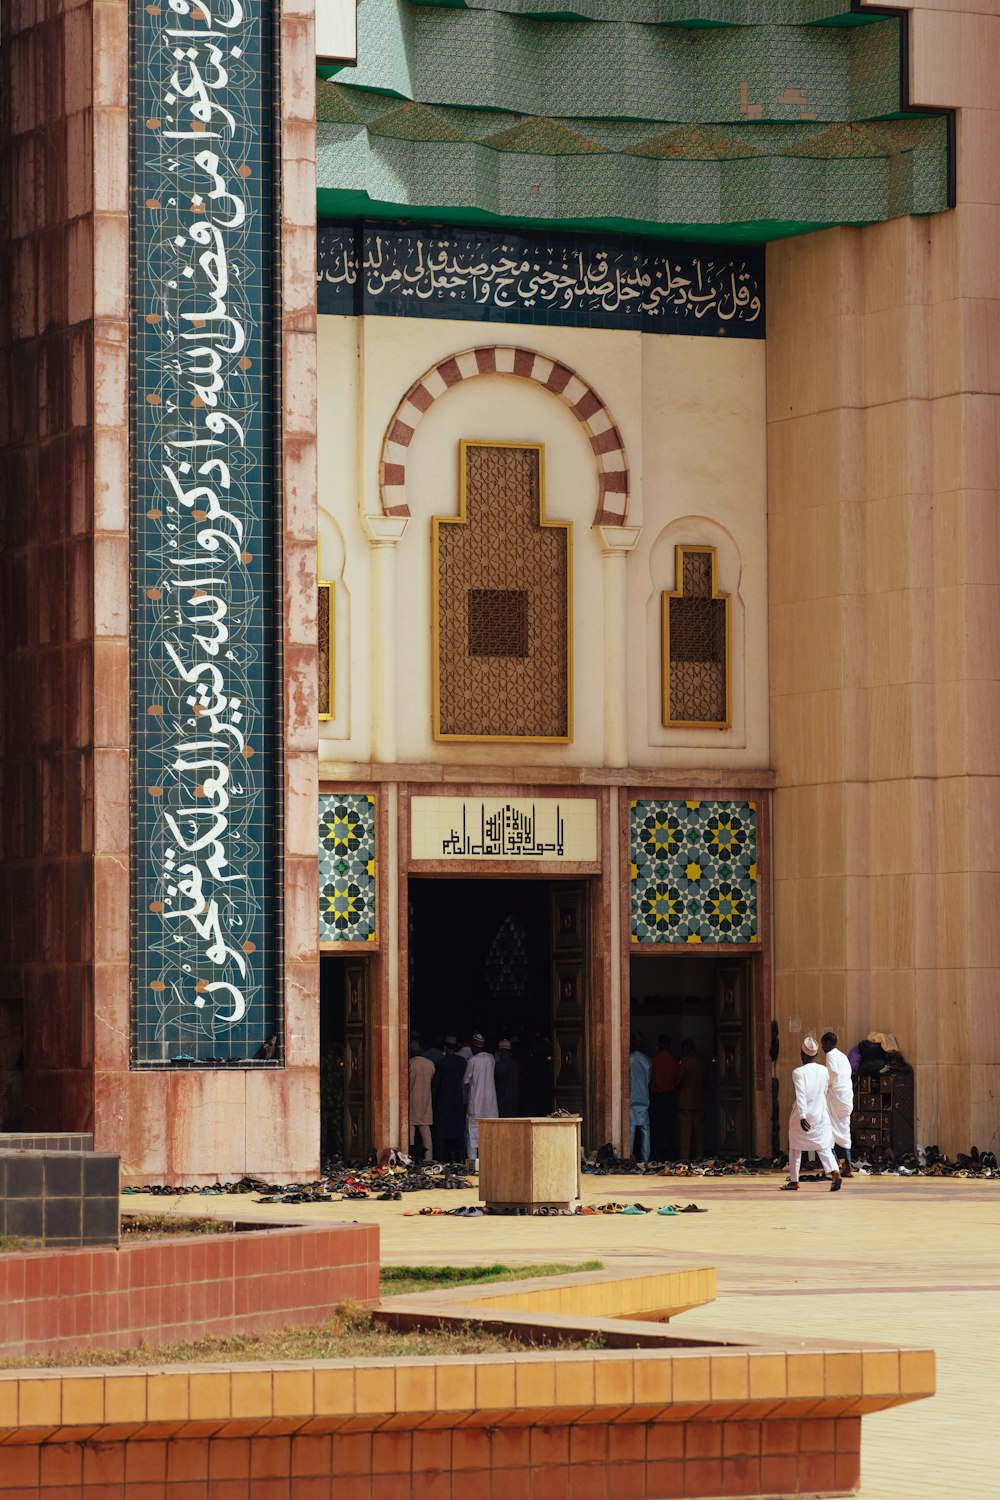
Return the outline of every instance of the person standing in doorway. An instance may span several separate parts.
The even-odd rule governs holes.
[[[467,1097],[467,1154],[476,1164],[478,1171],[479,1141],[479,1118],[497,1118],[498,1110],[495,1083],[495,1061],[492,1055],[485,1050],[485,1038],[477,1032],[472,1035],[472,1055],[467,1064],[464,1079]]]
[[[443,1037],[439,1035],[435,1035],[432,1042],[423,1051],[423,1056],[429,1059],[435,1065],[444,1057]]]
[[[438,1161],[453,1163],[465,1159],[465,1140],[466,1112],[463,1082],[467,1063],[457,1055],[457,1039],[453,1034],[444,1038],[444,1055],[435,1067],[431,1088],[435,1143],[435,1154]]]
[[[435,1064],[421,1053],[420,1037],[411,1037],[409,1071],[409,1139],[411,1155],[414,1151],[416,1135],[419,1130],[423,1153],[423,1162],[430,1162],[433,1158],[432,1135],[433,1112],[432,1101],[432,1082],[435,1075]]]
[[[841,1188],[841,1178],[833,1148],[834,1141],[827,1101],[830,1078],[827,1069],[816,1061],[818,1046],[814,1038],[806,1036],[802,1043],[801,1064],[792,1074],[795,1097],[789,1120],[789,1181],[781,1187],[783,1191],[797,1191],[802,1151],[815,1150],[824,1169],[831,1177],[831,1192]]]
[[[636,1131],[639,1133],[639,1148],[636,1159],[644,1162],[650,1159],[650,1086],[652,1075],[652,1064],[643,1047],[641,1037],[633,1034],[629,1059],[630,1071],[630,1155],[634,1152]]]
[[[687,1038],[682,1044],[676,1083],[676,1095],[679,1129],[679,1159],[685,1161],[701,1158],[704,1154],[705,1099],[707,1060],[697,1052],[693,1039]]]
[[[827,1102],[834,1142],[835,1153],[842,1153],[844,1160],[842,1177],[853,1176],[852,1158],[851,1123],[854,1099],[852,1071],[848,1058],[839,1048],[837,1035],[830,1030],[821,1037],[829,1079]]]
[[[500,1117],[515,1117],[518,1113],[518,1064],[512,1053],[512,1046],[509,1040],[503,1039],[498,1042],[494,1076],[498,1113]]]
[[[657,1160],[675,1160],[677,1151],[677,1125],[676,1084],[679,1065],[671,1050],[671,1037],[661,1034],[658,1038],[658,1050],[652,1060],[652,1078],[650,1092],[650,1114],[653,1158]]]

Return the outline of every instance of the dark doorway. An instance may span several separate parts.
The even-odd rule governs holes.
[[[321,1154],[324,1160],[336,1158],[352,1161],[366,1160],[371,1146],[370,1045],[370,959],[360,956],[341,957],[323,953],[320,966],[320,1054]]]
[[[679,1059],[684,1041],[690,1038],[696,1050],[707,1061],[703,1127],[704,1154],[738,1156],[753,1154],[753,1075],[751,1051],[752,960],[745,957],[654,955],[632,958],[630,966],[630,1029],[641,1038],[642,1048],[654,1057],[661,1034],[670,1038],[672,1054]],[[678,1127],[665,1110],[658,1118],[657,1101],[652,1099],[652,1158],[681,1154]]]
[[[437,1045],[449,1033],[466,1045],[475,1030],[482,1033],[491,1052],[502,1037],[512,1041],[518,1062],[518,1114],[547,1115],[556,1106],[588,1115],[586,1051],[587,971],[587,887],[584,882],[475,878],[455,879],[411,878],[409,882],[409,1014],[411,1031],[418,1033],[424,1047]]]

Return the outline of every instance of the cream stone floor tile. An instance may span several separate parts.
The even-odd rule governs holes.
[[[778,1194],[781,1174],[757,1178],[584,1177],[585,1202],[698,1203],[708,1213],[670,1216],[463,1219],[415,1214],[421,1206],[451,1208],[477,1200],[476,1190],[407,1194],[400,1203],[344,1202],[282,1211],[279,1205],[255,1205],[251,1197],[124,1197],[123,1209],[270,1222],[369,1222],[379,1224],[385,1264],[463,1264],[573,1262],[596,1258],[627,1273],[714,1265],[718,1272],[718,1300],[681,1317],[688,1328],[839,1338],[928,1347],[937,1350],[937,1397],[864,1419],[862,1500],[989,1500],[999,1492],[1000,1446],[997,1394],[1000,1389],[1000,1182],[869,1177],[854,1180],[833,1196],[824,1185],[804,1183],[797,1195]]]

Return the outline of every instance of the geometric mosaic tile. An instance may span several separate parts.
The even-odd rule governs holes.
[[[376,856],[375,797],[367,794],[346,793],[320,797],[319,837],[320,843],[320,941],[374,942],[376,937]]]
[[[757,878],[756,805],[752,802],[720,801],[638,800],[630,803],[631,883],[631,938],[637,943],[725,943],[744,944],[757,942]]]
[[[950,142],[947,117],[913,112],[906,99],[904,24],[898,16],[870,15],[854,26],[846,0],[572,0],[473,0],[412,4],[407,0],[367,0],[358,9],[358,64],[321,83],[317,92],[317,184],[321,217],[407,218],[431,222],[485,214],[495,224],[540,219],[546,228],[634,234],[664,231],[672,238],[764,240],[836,223],[868,223],[904,215],[939,212],[948,206]],[[610,300],[620,302],[625,285],[611,277]]]

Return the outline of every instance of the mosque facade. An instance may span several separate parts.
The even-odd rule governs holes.
[[[0,973],[0,1128],[91,1129],[132,1179],[302,1178],[326,1155],[407,1143],[407,1041],[457,1033],[516,1038],[533,1110],[582,1113],[585,1143],[629,1151],[629,1039],[690,1038],[710,1062],[708,1151],[767,1156],[803,1034],[891,1032],[913,1070],[917,1140],[953,1154],[1000,1138],[996,998],[997,654],[996,79],[1000,20],[967,3],[870,6],[859,0],[573,0],[289,0],[174,0],[158,7],[89,0],[42,18],[15,6],[3,51],[5,243],[3,948]],[[35,83],[57,59],[59,90]]]

